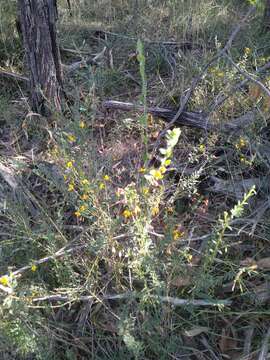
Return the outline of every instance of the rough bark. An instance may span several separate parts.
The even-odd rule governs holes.
[[[18,0],[21,27],[29,72],[32,110],[43,115],[49,115],[52,110],[61,110],[62,76],[59,48],[57,42],[56,26],[57,16],[57,9],[56,0]]]
[[[265,0],[265,5],[263,21],[263,28],[265,31],[269,31],[270,29],[270,0]]]

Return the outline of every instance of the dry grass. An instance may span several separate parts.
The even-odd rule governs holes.
[[[60,5],[60,31],[61,47],[78,50],[78,55],[63,54],[63,62],[77,61],[84,52],[98,53],[106,46],[100,65],[80,69],[69,78],[66,84],[71,101],[65,113],[49,120],[28,116],[24,101],[14,104],[1,92],[1,161],[6,167],[1,168],[0,195],[1,285],[14,290],[10,297],[1,292],[0,319],[0,353],[3,359],[163,359],[256,359],[267,350],[269,319],[269,254],[268,187],[269,164],[268,113],[263,96],[253,97],[245,91],[232,96],[213,115],[213,120],[220,125],[250,110],[255,111],[256,121],[241,133],[228,136],[218,132],[206,134],[202,131],[184,128],[169,160],[160,155],[153,160],[148,157],[164,124],[156,118],[143,118],[137,113],[106,112],[100,104],[107,98],[142,103],[140,65],[136,56],[136,44],[138,36],[144,41],[145,49],[148,104],[178,107],[180,95],[224,41],[245,10],[247,5],[231,1],[137,1],[111,1],[77,1],[72,5],[73,17],[69,19],[64,0]],[[218,93],[230,93],[230,85],[242,78],[226,61],[217,61],[198,85],[189,103],[189,109],[209,111]],[[243,68],[252,72],[256,63],[268,61],[268,49],[260,50],[266,38],[256,36],[260,15],[259,12],[237,39],[232,50],[233,55]],[[256,193],[245,203],[240,202],[251,187],[242,190],[243,181],[256,178]],[[172,306],[176,298],[191,301],[183,306]],[[2,23],[1,35],[6,45],[8,38]],[[10,179],[18,184],[15,193],[10,188]],[[183,49],[177,43],[189,42],[189,49]],[[176,45],[165,46],[163,41],[176,41]],[[8,68],[4,51],[0,61]],[[210,306],[195,306],[198,299]],[[213,192],[214,179],[220,181]],[[51,300],[50,295],[58,297],[59,301]],[[162,148],[170,145],[162,140]],[[16,52],[16,61],[23,59]],[[174,298],[166,302],[166,295]],[[224,300],[226,305],[216,304]]]

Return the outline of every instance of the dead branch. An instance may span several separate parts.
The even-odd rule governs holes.
[[[248,112],[241,116],[235,119],[228,123],[221,126],[220,129],[221,130],[226,131],[224,132],[236,133],[244,129],[245,129],[253,123],[255,123],[254,122],[256,118],[255,113],[252,111],[248,111]]]
[[[230,63],[236,68],[238,72],[242,75],[248,80],[255,83],[256,84],[265,92],[268,97],[270,97],[270,90],[260,81],[252,76],[246,71],[245,70],[240,68],[233,60],[228,54],[225,54],[225,56]]]
[[[89,57],[80,61],[78,61],[70,65],[63,65],[62,63],[62,67],[65,72],[69,74],[75,71],[80,68],[82,68],[89,65],[94,65],[98,66],[99,64],[98,60],[102,58],[107,48],[105,47],[104,46],[103,50],[94,57]]]
[[[219,94],[216,99],[214,103],[211,107],[211,110],[209,114],[218,109],[231,95],[244,88],[245,86],[250,80],[246,77],[246,78],[237,83],[233,86],[231,88],[229,92],[229,94]],[[262,74],[266,71],[270,69],[270,62],[267,62],[266,64],[261,67],[257,69],[256,73],[258,74]]]
[[[1,70],[0,73],[0,77],[4,77],[7,78],[21,82],[29,83],[29,79],[28,78],[13,72],[9,72]]]
[[[213,124],[207,120],[206,115],[202,112],[193,112],[183,111],[179,118],[174,123],[179,126],[186,126],[203,130],[215,131],[236,132],[248,127],[250,125],[255,121],[255,112],[250,111],[226,124],[220,126]],[[145,109],[143,106],[128,102],[124,102],[111,100],[103,101],[102,107],[106,109],[120,110],[125,111],[132,111],[139,112],[143,113]],[[175,110],[158,107],[150,107],[145,110],[154,116],[162,119],[167,122],[170,122],[175,116],[176,112]]]
[[[144,39],[143,38],[143,42],[150,45],[157,45],[171,47],[175,47],[183,51],[191,50],[195,48],[200,48],[204,47],[201,44],[193,42],[187,41],[183,42],[169,41],[155,41]],[[124,39],[127,39],[136,42],[138,41],[138,38],[127,35],[122,34],[108,31],[100,29],[99,29],[94,32],[99,35],[116,37]]]
[[[60,48],[60,52],[66,53],[78,56],[84,55],[88,55],[88,56],[90,55],[89,51],[72,49],[61,47]]]
[[[25,272],[25,271],[30,270],[33,265],[39,265],[56,259],[65,255],[67,255],[75,252],[82,249],[86,248],[87,247],[86,243],[85,245],[76,246],[69,248],[67,248],[71,245],[69,244],[60,249],[54,254],[50,256],[45,257],[38,260],[34,261],[29,265],[27,265],[15,271],[11,272],[11,274],[5,274],[1,276],[0,277],[0,278],[5,277],[9,278],[10,276],[15,277],[20,275]],[[1,286],[0,289],[5,292],[10,294],[13,293],[13,289],[9,287],[3,286]]]
[[[10,188],[14,190],[18,187],[18,183],[16,179],[15,173],[9,168],[5,166],[0,162],[0,174],[6,182],[10,187]]]
[[[210,130],[212,124],[206,124],[203,113],[197,112],[190,112],[184,111],[180,116],[175,122],[178,126],[187,126],[205,130],[207,129]],[[131,103],[109,100],[102,103],[103,107],[107,109],[121,110],[126,111],[133,111],[144,112],[144,107],[142,106]],[[175,118],[176,111],[168,109],[157,107],[151,107],[147,108],[147,112],[168,122]]]
[[[98,301],[100,302],[106,300],[123,300],[131,298],[139,298],[140,294],[136,292],[125,292],[127,293],[110,295],[105,295],[99,298],[98,296],[81,296],[73,298],[68,295],[50,295],[32,299],[34,303],[38,302],[47,301],[51,302],[58,301],[65,302],[80,301],[85,302],[94,301]],[[156,299],[162,302],[162,303],[166,303],[170,304],[174,306],[189,306],[187,305],[196,306],[227,306],[231,305],[231,300],[204,300],[198,299],[200,300],[181,299],[173,297],[167,296],[157,296],[153,295],[152,298]]]

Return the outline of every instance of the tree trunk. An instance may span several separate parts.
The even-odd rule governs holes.
[[[63,88],[62,83],[62,74],[59,49],[57,42],[56,26],[57,16],[57,9],[56,0],[18,0],[20,16],[20,20],[26,54],[27,63],[30,75],[30,85],[32,110],[41,114],[47,116],[54,110],[61,111],[61,97]]]
[[[270,0],[265,0],[265,5],[263,21],[263,28],[265,31],[269,31],[270,29]]]

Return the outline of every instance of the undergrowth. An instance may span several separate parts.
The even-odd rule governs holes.
[[[160,139],[163,123],[147,113],[147,106],[157,105],[178,108],[180,96],[203,67],[225,43],[232,25],[238,22],[247,6],[246,2],[220,1],[103,1],[89,5],[85,2],[75,2],[71,19],[64,2],[60,2],[59,12],[60,20],[59,33],[61,47],[74,49],[77,57],[85,57],[85,52],[99,53],[106,47],[99,66],[85,66],[67,80],[65,85],[70,100],[63,114],[54,114],[49,120],[29,113],[23,89],[18,86],[15,99],[1,91],[0,236],[0,283],[1,287],[0,324],[0,353],[3,359],[194,359],[251,359],[259,354],[269,321],[269,257],[268,183],[269,165],[268,136],[269,98],[255,85],[249,85],[240,92],[233,91],[233,84],[245,78],[229,61],[221,59],[211,66],[193,93],[188,110],[206,110],[219,131],[208,132],[178,127],[171,129]],[[233,59],[241,71],[252,74],[269,60],[269,49],[263,46],[268,35],[257,36],[261,14],[259,10],[232,48]],[[20,71],[23,67],[18,38],[5,29],[3,21],[1,28],[1,66],[10,71]],[[141,104],[145,108],[142,115],[133,112],[127,116],[119,112],[105,112],[101,105],[103,100],[112,97]],[[250,111],[254,113],[255,121],[240,132],[222,133],[223,125]],[[8,24],[15,23],[14,3],[0,5],[1,11],[6,11]],[[62,60],[71,63],[70,53],[63,51]],[[219,107],[216,102],[220,96],[229,96]],[[265,76],[260,80],[269,87],[269,78]]]

